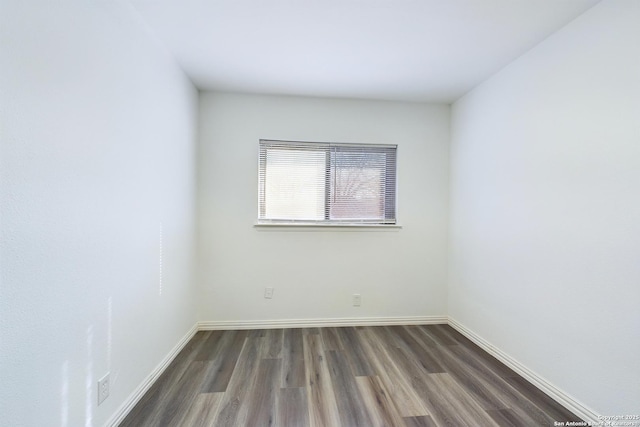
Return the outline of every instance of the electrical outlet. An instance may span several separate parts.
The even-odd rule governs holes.
[[[354,306],[358,307],[361,306],[361,295],[359,294],[353,294],[353,306]]]
[[[98,380],[98,405],[99,405],[109,396],[110,386],[110,373],[107,373],[104,377]]]
[[[269,299],[273,298],[274,287],[266,287],[264,293],[264,298]]]

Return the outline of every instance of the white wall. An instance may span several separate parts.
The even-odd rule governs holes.
[[[600,3],[455,103],[452,110],[451,229],[449,315],[598,413],[615,415],[640,413],[640,243],[640,9],[640,2],[633,0],[613,0]]]
[[[200,318],[205,321],[300,319],[445,315],[446,310],[446,235],[448,208],[448,167],[449,107],[440,105],[208,93],[202,93],[200,105],[199,189],[199,237],[201,300]],[[260,138],[292,140],[377,143],[398,143],[398,216],[403,229],[390,231],[352,230],[308,230],[258,229],[254,227],[257,217],[257,186],[258,142]],[[263,299],[263,291],[268,285],[276,289],[272,300]],[[362,294],[362,307],[351,306],[352,293]]]
[[[163,48],[154,42],[125,0],[42,2],[3,0],[0,15],[0,118],[2,122],[0,144],[1,281],[0,292],[0,423],[4,426],[101,426],[195,324],[195,288],[192,284],[195,179],[194,164],[197,93]],[[96,406],[96,380],[111,371],[111,396],[100,406]],[[162,282],[160,278],[160,223],[162,227]]]

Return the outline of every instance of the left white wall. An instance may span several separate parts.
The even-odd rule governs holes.
[[[0,410],[2,426],[102,426],[196,323],[192,270],[194,226],[194,150],[197,92],[165,50],[154,41],[127,1],[98,1],[30,2],[2,0],[0,14],[0,234]],[[111,371],[111,396],[97,407],[97,378]]]

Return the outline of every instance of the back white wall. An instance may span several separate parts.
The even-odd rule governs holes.
[[[205,321],[214,321],[419,316],[446,315],[446,235],[448,208],[448,163],[449,107],[440,105],[210,93],[202,93],[200,103],[199,190],[199,251],[201,296],[200,301],[200,318]],[[291,140],[398,144],[398,219],[404,228],[383,231],[354,229],[342,230],[259,229],[254,227],[257,217],[257,184],[258,142],[261,138]],[[353,307],[351,297],[355,293],[362,294],[362,307]],[[263,299],[264,287],[275,287],[273,300]]]
[[[452,114],[451,241],[449,315],[591,409],[606,415],[640,414],[640,205],[640,3],[634,0],[603,1],[454,104]]]

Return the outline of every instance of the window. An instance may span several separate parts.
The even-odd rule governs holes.
[[[258,223],[263,224],[392,224],[396,223],[396,145],[384,145],[300,142],[261,140],[259,144],[259,210]]]

